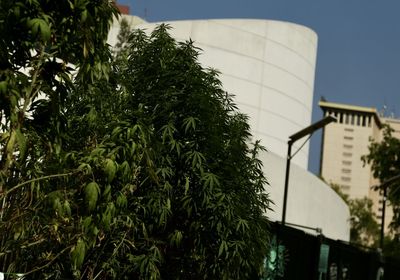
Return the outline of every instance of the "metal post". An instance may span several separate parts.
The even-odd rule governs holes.
[[[285,178],[284,193],[283,204],[282,221],[282,225],[285,225],[286,216],[287,198],[288,192],[289,176],[290,170],[291,152],[291,148],[293,143],[294,142],[290,141],[288,143],[288,148],[286,166],[286,171]]]
[[[291,157],[292,159],[291,152],[292,144],[298,140],[302,138],[307,135],[310,135],[315,131],[323,127],[329,123],[337,120],[336,119],[336,118],[332,116],[327,116],[321,120],[305,128],[290,136],[289,137],[288,146],[288,150],[286,168],[285,180],[284,193],[283,203],[282,220],[282,225],[285,225],[288,190],[289,179],[290,165]],[[298,151],[300,150],[302,146],[301,145]]]
[[[386,185],[383,189],[383,197],[382,214],[381,221],[380,238],[380,247],[383,251],[384,235],[385,217],[385,212],[387,196],[387,187]]]

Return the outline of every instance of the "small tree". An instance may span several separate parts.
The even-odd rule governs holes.
[[[140,169],[136,176],[138,182],[134,197],[135,209],[144,209],[134,214],[144,227],[135,233],[136,249],[132,250],[130,260],[136,268],[134,273],[142,277],[159,277],[170,279],[197,279],[201,278],[224,279],[247,279],[260,274],[268,242],[267,221],[264,215],[270,201],[263,190],[266,183],[261,171],[261,163],[256,156],[260,148],[258,144],[249,150],[249,127],[245,116],[236,112],[236,108],[230,96],[222,90],[216,71],[203,69],[197,61],[198,52],[191,42],[178,43],[168,35],[167,26],[161,25],[148,37],[139,30],[130,37],[128,52],[129,62],[116,66],[121,76],[120,91],[122,99],[119,116],[129,126],[141,136],[139,143],[143,154],[140,158],[145,161],[146,170]],[[128,164],[138,166],[137,159]],[[125,158],[116,158],[117,165]]]
[[[379,225],[376,220],[373,213],[372,209],[373,203],[371,199],[365,197],[361,199],[352,199],[349,201],[349,205],[351,216],[350,224],[351,222],[350,240],[355,243],[361,244],[367,246],[373,246],[377,245],[379,234]]]
[[[350,214],[350,241],[354,243],[359,244],[366,246],[376,245],[378,240],[379,234],[379,226],[375,218],[373,213],[372,208],[373,203],[371,199],[365,197],[361,199],[350,199],[348,195],[342,192],[339,185],[335,184],[331,184],[332,189],[334,189],[341,198],[345,201],[349,208]]]

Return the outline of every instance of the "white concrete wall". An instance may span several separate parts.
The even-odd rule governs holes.
[[[140,24],[146,23],[147,22],[143,19],[139,17],[135,16],[122,14],[123,15],[120,15],[119,19],[115,18],[114,19],[113,23],[109,31],[108,38],[108,43],[113,46],[117,43],[117,37],[119,33],[120,29],[120,22],[122,19],[126,20],[130,27],[133,28]]]
[[[350,227],[349,221],[350,217],[349,209],[346,204],[331,188],[318,178],[295,164],[291,164],[289,180],[288,196],[286,214],[286,222],[316,228],[321,228],[323,235],[333,239],[337,239],[349,241]],[[281,221],[282,217],[285,172],[286,168],[286,160],[283,158],[270,152],[266,152],[259,155],[264,165],[264,173],[270,184],[266,189],[274,203],[272,207],[274,211],[267,214],[270,219],[274,221]],[[317,232],[301,229],[314,234]]]
[[[317,36],[313,31],[303,26],[285,22],[265,20],[235,19],[223,19],[219,20],[202,20],[165,22],[174,27],[171,31],[172,36],[180,41],[185,41],[191,38],[203,51],[199,59],[202,65],[218,69],[221,73],[220,77],[225,90],[236,95],[236,102],[242,112],[248,114],[254,140],[261,139],[264,146],[278,155],[285,156],[289,136],[309,125],[311,121],[312,104],[317,44]],[[306,144],[293,161],[306,169],[308,164],[308,144]],[[150,32],[158,23],[144,23],[136,26]],[[109,44],[115,44],[117,34],[114,29],[109,37]],[[298,141],[297,145],[301,145],[303,141]]]

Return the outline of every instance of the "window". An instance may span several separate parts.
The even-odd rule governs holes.
[[[345,176],[341,177],[341,180],[345,182],[350,182],[351,180],[351,178],[349,177],[343,177]]]
[[[346,152],[344,152],[343,155],[345,157],[351,157],[352,155],[352,153]]]
[[[349,174],[347,173],[351,173],[351,169],[347,169],[343,168],[342,171],[342,173]]]
[[[350,161],[342,161],[342,164],[347,166],[351,165],[352,162]]]
[[[344,130],[348,132],[352,132],[355,130],[352,128],[345,128]]]
[[[349,190],[350,188],[350,186],[348,185],[341,185],[340,188],[344,190]]]
[[[344,136],[344,139],[347,140],[352,140],[355,139],[351,136]]]
[[[353,148],[353,145],[345,144],[343,146],[344,148],[349,149]]]

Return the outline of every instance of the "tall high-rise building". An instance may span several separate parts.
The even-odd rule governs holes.
[[[379,184],[379,180],[375,179],[372,173],[370,165],[364,163],[361,159],[362,155],[366,155],[370,152],[368,148],[371,141],[380,142],[383,136],[383,124],[389,124],[394,130],[393,136],[400,138],[400,120],[393,118],[385,118],[374,108],[357,106],[321,101],[318,103],[323,112],[324,116],[331,115],[337,117],[337,122],[325,127],[323,133],[321,156],[320,174],[328,183],[338,185],[344,194],[348,194],[350,198],[358,198],[369,197],[373,202],[373,210],[377,219],[381,220],[383,197],[381,193],[370,188]],[[393,214],[389,206],[386,210],[385,220],[386,228],[392,218]]]

